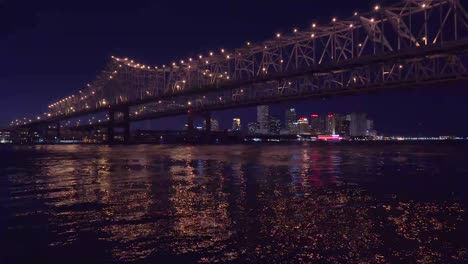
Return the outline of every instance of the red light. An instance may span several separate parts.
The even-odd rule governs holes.
[[[329,114],[328,117],[328,118],[332,118],[334,115],[333,114]]]
[[[319,116],[318,114],[313,114],[310,116],[315,118]]]
[[[338,135],[320,135],[316,138],[319,140],[341,140],[342,138]]]

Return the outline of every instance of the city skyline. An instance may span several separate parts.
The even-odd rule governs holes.
[[[217,5],[200,6],[191,3],[182,10],[178,5],[168,3],[156,4],[145,1],[129,9],[114,1],[112,5],[101,3],[93,3],[93,11],[81,6],[72,7],[58,3],[39,5],[33,3],[27,13],[23,15],[21,7],[13,3],[9,3],[4,10],[12,11],[4,14],[4,18],[27,16],[25,20],[9,19],[2,29],[6,37],[0,44],[0,51],[6,51],[0,83],[5,88],[0,103],[7,110],[0,113],[0,127],[6,127],[11,120],[20,116],[28,116],[57,99],[77,90],[92,79],[106,58],[113,54],[133,57],[151,64],[167,63],[176,54],[190,54],[194,52],[193,47],[204,47],[200,52],[221,47],[229,48],[229,44],[260,41],[277,33],[292,30],[284,26],[308,26],[313,20],[324,23],[331,19],[326,14],[346,17],[356,11],[373,9],[373,3],[327,2],[317,8],[312,4],[298,2],[284,8],[294,8],[295,15],[290,15],[281,7],[272,7],[271,14],[258,14],[253,11],[246,13],[246,21],[223,19],[211,26],[211,21],[198,18],[200,13],[222,13],[222,7]],[[366,95],[274,105],[270,106],[273,113],[282,112],[290,106],[297,109],[314,108],[316,112],[350,112],[355,111],[366,112],[374,116],[376,120],[386,120],[378,124],[379,130],[386,134],[430,135],[450,134],[463,135],[468,134],[468,124],[458,121],[464,118],[463,98],[468,95],[463,83],[445,85],[435,85],[411,90],[386,92],[374,95]],[[164,30],[157,29],[137,19],[141,17],[143,21],[149,21],[151,12],[158,8],[162,8],[172,14],[181,12],[180,19]],[[241,113],[248,124],[252,109],[246,109],[212,112],[220,120],[227,120]],[[181,118],[170,118],[162,120],[151,121],[151,127],[178,127],[186,122]],[[113,26],[111,30],[105,26],[108,21],[123,13],[129,18],[124,27]],[[120,39],[122,31],[126,32],[132,27],[149,30],[137,31],[133,39]],[[222,15],[237,17],[243,3],[234,3],[232,11]],[[185,38],[183,34],[185,30],[190,30],[190,45],[181,44]],[[72,18],[83,15],[89,16],[89,20],[77,22]],[[282,20],[277,22],[272,14],[281,14]],[[70,36],[67,32],[68,28],[74,29],[77,34]],[[91,40],[96,45],[86,45],[83,39]],[[340,3],[341,9],[337,14],[335,9],[336,3]],[[258,27],[251,27],[250,20],[257,22]],[[154,35],[167,36],[162,41]],[[256,4],[251,9],[260,8],[260,4]],[[190,20],[197,13],[198,20]],[[122,25],[120,20],[115,20],[116,25]],[[163,21],[168,18],[163,15],[159,19]],[[189,19],[191,28],[185,28]],[[220,124],[224,127],[230,127],[230,124]],[[199,29],[203,34],[195,34]],[[59,10],[60,16],[53,10]]]

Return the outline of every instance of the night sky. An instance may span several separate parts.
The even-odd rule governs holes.
[[[90,82],[103,67],[111,55],[130,58],[147,65],[161,65],[211,50],[223,48],[234,48],[248,41],[257,42],[274,37],[275,32],[290,32],[294,27],[305,28],[313,22],[328,22],[332,16],[343,17],[351,16],[354,11],[369,11],[376,2],[363,0],[359,1],[340,0],[316,1],[257,1],[247,0],[225,1],[87,1],[42,1],[0,0],[0,127],[7,126],[11,120],[20,117],[33,116],[46,110],[48,104],[77,91]],[[400,91],[386,92],[374,95],[345,97],[316,101],[286,103],[271,107],[274,115],[284,118],[284,110],[294,106],[301,115],[316,113],[364,111],[373,119],[377,130],[386,135],[455,135],[468,136],[468,127],[465,104],[468,98],[466,83],[460,83]],[[244,126],[255,119],[255,108],[223,111],[212,115],[219,120],[222,127],[230,128],[232,117],[240,116]],[[182,128],[184,117],[150,121],[153,128]],[[384,6],[388,1],[379,1]]]

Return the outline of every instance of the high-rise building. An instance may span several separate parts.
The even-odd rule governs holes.
[[[349,136],[350,134],[350,121],[345,118],[343,118],[341,122],[340,130],[336,132],[340,135],[343,136]]]
[[[259,105],[261,106],[257,106],[257,122],[259,125],[259,129],[268,131],[268,124],[269,110],[269,106],[267,105]]]
[[[334,135],[336,132],[336,124],[335,115],[333,114],[328,114],[326,118],[326,128],[325,130],[327,134],[329,134]]]
[[[249,123],[248,124],[248,131],[250,134],[254,134],[258,132],[257,131],[259,127],[257,122],[251,122]]]
[[[294,108],[289,108],[291,109],[286,110],[285,115],[285,128],[291,133],[289,134],[293,134],[297,133],[296,130],[297,130],[294,124],[296,121],[297,120],[296,111]]]
[[[250,122],[247,126],[250,134],[256,134],[258,129],[258,123],[256,122]]]
[[[219,129],[219,123],[216,119],[212,118],[211,119],[211,131],[218,131]],[[203,129],[206,129],[206,121],[203,121]]]
[[[233,131],[237,131],[241,130],[241,119],[239,118],[233,118],[232,129]]]
[[[305,117],[300,117],[297,122],[298,134],[306,134],[310,133],[309,126],[309,120]]]
[[[361,113],[353,112],[352,114],[351,112],[350,131],[350,135],[353,136],[366,136],[367,126],[367,120],[366,113]]]
[[[0,143],[11,143],[12,141],[12,136],[10,131],[0,131]]]
[[[377,132],[374,129],[374,124],[373,120],[367,120],[367,125],[366,136],[377,136]]]
[[[311,128],[311,133],[315,134],[316,135],[322,134],[323,131],[322,126],[322,122],[320,116],[317,114],[311,114],[311,120],[310,124]]]
[[[280,134],[281,128],[281,122],[279,118],[276,118],[271,116],[269,117],[268,126],[268,130],[269,134],[273,134],[277,135]]]

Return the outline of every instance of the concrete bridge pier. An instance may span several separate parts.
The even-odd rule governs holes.
[[[187,128],[189,134],[193,134],[194,130],[194,117],[195,119],[194,113],[190,112],[188,113]]]
[[[211,114],[210,112],[206,112],[204,113],[205,125],[205,132],[208,134],[212,133],[211,132]]]
[[[60,121],[57,121],[55,129],[56,129],[55,137],[56,141],[60,141],[61,135],[61,126]]]

